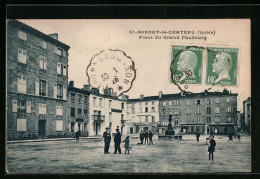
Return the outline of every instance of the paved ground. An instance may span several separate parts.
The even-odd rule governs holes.
[[[214,154],[215,160],[214,162],[208,160],[207,146],[205,140],[206,136],[201,136],[199,143],[195,141],[195,136],[185,135],[182,141],[158,141],[157,136],[154,136],[154,145],[137,145],[139,139],[131,139],[130,144],[132,148],[129,155],[124,154],[123,144],[121,144],[122,151],[122,155],[109,154],[103,155],[103,141],[99,141],[88,139],[83,139],[78,142],[71,140],[56,141],[34,142],[19,143],[7,144],[7,168],[10,173],[98,173],[103,172],[110,173],[135,172],[150,173],[157,172],[155,173],[167,172],[182,173],[187,172],[191,173],[198,172],[250,172],[251,168],[251,143],[250,136],[241,135],[241,142],[236,140],[229,142],[227,136],[214,136],[217,144],[216,151]],[[110,152],[113,153],[114,147],[111,141]]]

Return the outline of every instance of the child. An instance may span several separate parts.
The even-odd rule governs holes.
[[[123,142],[125,142],[124,146],[125,150],[125,155],[128,150],[128,155],[129,153],[129,149],[130,149],[129,145],[130,139],[129,141],[129,136],[127,136]]]

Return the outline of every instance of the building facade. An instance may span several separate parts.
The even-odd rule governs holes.
[[[102,135],[105,130],[106,126],[110,128],[112,134],[117,132],[116,131],[117,127],[123,135],[127,133],[127,125],[126,121],[127,115],[127,104],[126,99],[119,99],[115,93],[111,93],[113,89],[106,89],[107,91],[103,94],[99,94],[99,90],[95,88],[91,88],[91,93],[89,97],[89,136],[91,136]]]
[[[128,124],[128,128],[127,133],[137,133],[141,132],[141,130],[145,131],[146,130],[151,130],[152,132],[156,132],[157,126],[159,122],[159,96],[152,96],[144,97],[144,95],[140,95],[140,98],[136,99],[129,99],[128,102],[128,108],[127,106],[128,112],[128,118],[127,122]]]
[[[251,99],[252,98],[248,97],[249,98],[244,101],[243,102],[243,114],[244,114],[243,116],[244,120],[243,127],[244,131],[245,131],[250,134],[251,132]]]
[[[7,110],[7,139],[20,138],[37,138],[41,136],[62,136],[66,134],[64,132],[66,119],[66,112],[65,112],[67,92],[68,70],[68,51],[70,47],[62,42],[58,41],[58,34],[47,35],[27,25],[16,20],[7,20],[7,49],[6,67],[7,79],[6,83],[7,89],[7,98],[6,102]]]
[[[82,89],[74,87],[74,81],[70,81],[68,88],[68,95],[66,113],[67,111],[67,122],[66,131],[70,136],[74,136],[77,131],[81,131],[81,136],[88,136],[89,112],[89,104],[90,86],[88,85],[84,85],[84,89],[83,87]]]
[[[169,115],[172,115],[172,124],[176,134],[177,133],[196,134],[194,133],[199,132],[202,134],[227,134],[235,130],[237,119],[237,94],[233,94],[226,90],[222,92],[210,92],[206,91],[202,93],[189,93],[182,92],[178,94],[164,94],[159,98],[159,102],[160,124],[166,126],[168,123]]]

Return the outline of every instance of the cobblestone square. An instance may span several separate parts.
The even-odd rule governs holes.
[[[122,154],[113,154],[114,150],[113,138],[112,138],[109,151],[111,154],[104,154],[103,140],[97,140],[81,138],[79,142],[72,140],[48,141],[40,142],[8,143],[6,152],[7,160],[7,170],[11,173],[104,173],[130,173],[134,172],[149,173],[160,173],[164,172],[171,173],[186,173],[209,172],[251,172],[251,136],[241,135],[241,142],[236,139],[233,141],[228,141],[228,136],[215,136],[216,144],[216,150],[214,153],[214,161],[209,161],[207,147],[205,138],[208,136],[201,135],[200,142],[196,142],[195,135],[185,135],[181,141],[158,141],[158,137],[154,135],[154,145],[136,145],[140,141],[134,136],[130,136],[130,145],[132,148],[129,155],[124,153],[123,143],[121,144]]]

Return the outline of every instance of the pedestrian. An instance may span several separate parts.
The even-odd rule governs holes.
[[[148,137],[149,135],[149,144],[148,145],[152,144],[153,146],[153,139],[152,141],[153,134],[149,129]]]
[[[143,144],[144,136],[143,130],[141,130],[140,137],[141,144]]]
[[[77,131],[75,135],[76,139],[76,142],[79,142],[80,132],[81,131]]]
[[[103,134],[104,142],[105,143],[104,150],[104,154],[109,154],[109,150],[111,138],[110,130],[109,129],[111,128],[107,127],[106,126],[106,130]]]
[[[197,131],[196,136],[197,142],[199,142],[200,133],[198,132]]]
[[[215,150],[216,142],[214,139],[214,137],[211,137],[209,143],[210,143],[208,149],[209,155],[209,159],[210,161],[212,155],[212,161],[214,161],[214,157],[213,159],[214,155],[215,154],[213,154]]]
[[[143,144],[148,144],[148,133],[146,129],[144,135],[145,139],[145,143]]]
[[[119,154],[121,154],[121,150],[120,146],[121,140],[121,135],[118,128],[117,127],[116,132],[117,132],[114,137],[115,149],[114,154],[118,153],[117,152],[117,150]]]
[[[228,136],[229,137],[228,141],[233,141],[232,133],[230,132]]]
[[[129,136],[127,136],[123,142],[125,142],[124,146],[125,150],[125,155],[127,151],[129,155],[129,148],[130,150],[129,142],[130,144]]]
[[[240,136],[241,138],[240,134],[237,134],[238,141],[240,141]]]

